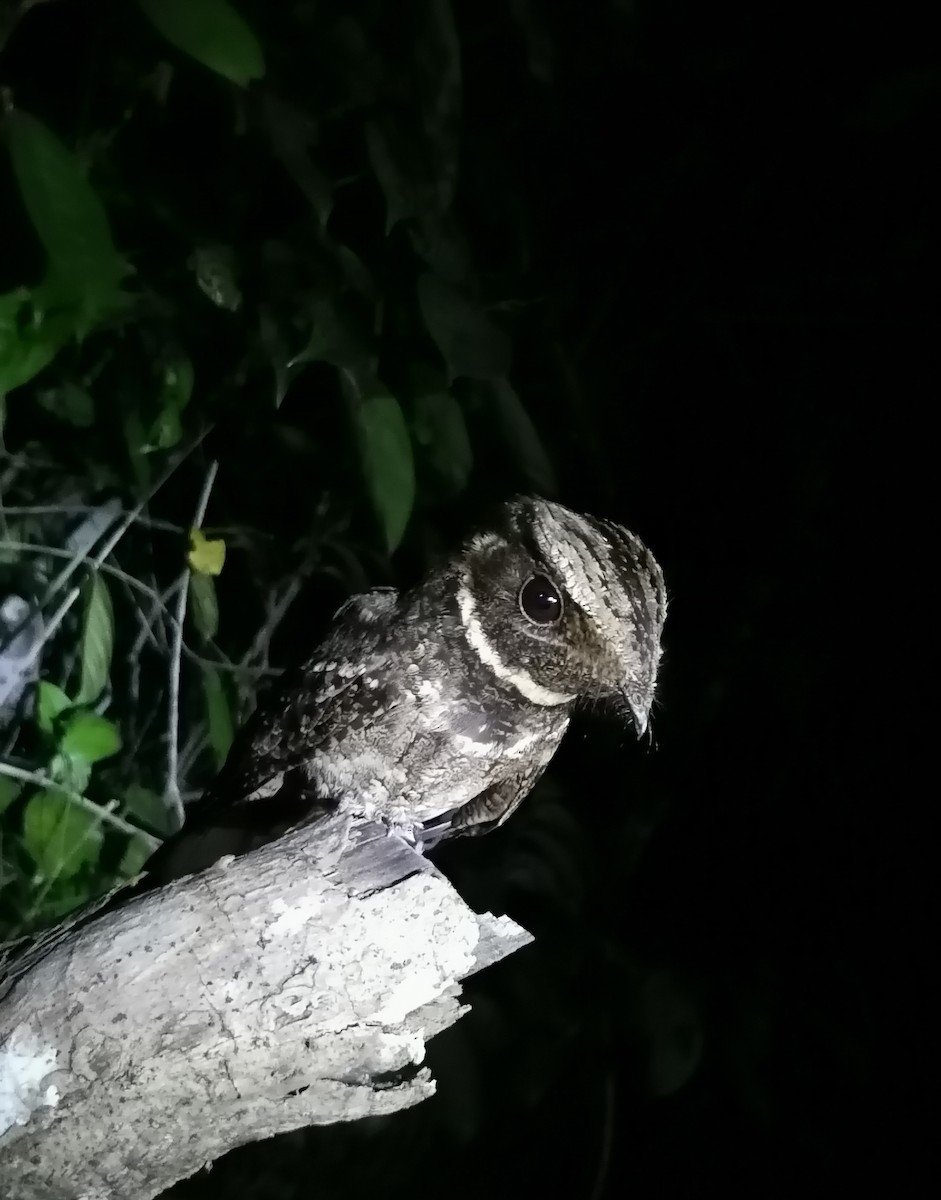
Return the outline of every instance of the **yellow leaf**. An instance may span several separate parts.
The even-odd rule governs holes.
[[[195,572],[206,575],[219,576],[224,564],[226,549],[224,539],[207,539],[201,530],[195,528],[190,530],[190,549],[187,560],[190,567]]]

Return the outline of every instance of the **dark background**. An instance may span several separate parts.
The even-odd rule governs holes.
[[[429,1049],[441,1092],[434,1101],[391,1119],[311,1132],[239,1152],[173,1195],[363,1196],[793,1194],[808,1181],[828,1186],[904,1178],[921,1146],[928,1080],[918,1028],[929,947],[921,939],[927,831],[906,772],[931,685],[901,682],[928,650],[914,615],[916,528],[927,514],[926,411],[936,407],[937,153],[941,74],[936,48],[901,11],[675,3],[505,4],[457,3],[464,75],[459,206],[483,287],[517,269],[513,381],[552,461],[560,501],[625,522],[648,542],[663,565],[672,599],[653,745],[639,744],[596,713],[580,718],[544,783],[505,830],[479,843],[444,848],[436,858],[476,908],[508,912],[537,934],[535,945],[467,985],[474,1012]],[[205,190],[205,222],[221,187],[226,235],[250,242],[255,209],[264,228],[306,220],[266,167],[251,172],[216,136],[210,84],[197,79],[184,116],[139,133],[137,173],[178,173],[181,192]],[[302,523],[307,471],[269,453],[270,421],[307,432],[335,456],[329,415],[310,406],[316,367],[289,394],[280,412],[222,430],[218,505],[249,506],[256,524]],[[22,103],[55,122],[100,32],[88,5],[51,5],[6,64]],[[413,579],[431,542],[444,544],[482,504],[532,482],[477,412],[474,469],[462,494],[419,504],[409,538],[390,566],[370,570],[371,582]],[[288,16],[246,6],[277,77],[296,82],[305,65]],[[277,644],[282,662],[307,638],[334,595],[297,605]],[[353,223],[382,235],[382,203],[365,192]],[[392,62],[409,29],[389,13],[379,41]],[[199,352],[223,360],[231,333]],[[246,499],[245,470],[259,479]]]

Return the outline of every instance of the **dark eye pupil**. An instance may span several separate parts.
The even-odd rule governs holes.
[[[528,618],[539,623],[548,623],[558,620],[562,611],[562,602],[560,594],[551,581],[544,576],[538,575],[529,579],[523,586],[520,592],[519,601],[521,609]]]

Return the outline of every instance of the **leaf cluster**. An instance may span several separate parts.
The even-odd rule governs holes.
[[[270,675],[272,638],[294,638],[298,597],[317,589],[317,607],[392,574],[386,558],[400,548],[419,562],[437,547],[429,516],[470,491],[480,456],[492,471],[496,432],[511,484],[554,490],[551,461],[512,383],[515,268],[493,269],[492,255],[467,232],[462,186],[462,47],[449,2],[423,0],[392,26],[381,6],[362,0],[338,10],[279,10],[221,0],[140,0],[103,6],[100,20],[67,5],[20,11],[0,55],[1,131],[12,187],[4,202],[17,243],[0,276],[0,424],[6,468],[0,476],[0,685],[6,727],[0,823],[0,917],[9,929],[48,919],[141,867],[151,844],[179,824],[183,807],[223,761],[236,725]],[[113,730],[107,755],[76,754],[69,715]],[[75,43],[68,75],[48,53],[38,78],[26,65],[54,43]]]

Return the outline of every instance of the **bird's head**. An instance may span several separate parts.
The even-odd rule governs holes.
[[[534,703],[549,706],[568,704],[579,698],[611,700],[631,716],[639,735],[646,729],[657,679],[667,602],[662,573],[652,554],[634,534],[614,523],[575,513],[561,505],[533,497],[518,497],[504,504],[495,523],[470,537],[457,560],[457,604],[465,638],[499,682]]]

